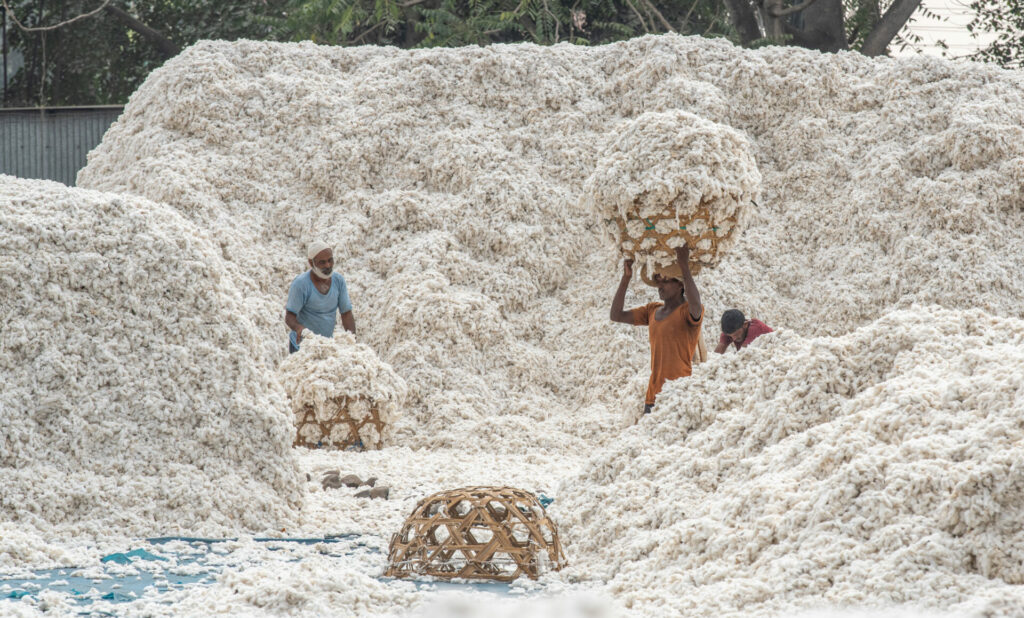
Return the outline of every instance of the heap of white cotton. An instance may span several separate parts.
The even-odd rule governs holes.
[[[617,245],[620,233],[615,217],[625,220],[630,213],[643,218],[662,214],[667,208],[675,212],[675,221],[663,220],[659,224],[672,224],[668,228],[655,230],[660,234],[669,233],[689,223],[690,232],[698,236],[705,232],[698,225],[712,225],[717,240],[716,251],[712,254],[710,239],[700,240],[708,246],[697,246],[702,265],[714,266],[734,242],[748,221],[753,201],[758,199],[761,180],[749,141],[740,131],[678,110],[664,112],[647,112],[612,129],[592,174],[585,183],[581,202],[596,211]],[[674,256],[646,253],[637,257],[637,266],[653,271],[674,261]],[[627,232],[631,238],[639,238],[643,229],[643,221],[635,218],[627,222]],[[707,208],[711,219],[690,221],[701,206]],[[669,246],[673,248],[683,241],[680,237],[669,238]]]
[[[347,400],[347,414],[357,423],[370,417],[372,407],[383,424],[383,435],[377,436],[373,424],[365,424],[360,434],[366,444],[388,444],[392,427],[400,416],[407,391],[406,382],[367,345],[358,343],[352,334],[339,328],[331,339],[307,332],[298,352],[290,355],[280,366],[280,379],[288,394],[296,420],[301,420],[307,408],[311,408],[319,421],[329,421],[337,412],[335,401],[342,399]],[[348,426],[338,426],[347,433],[337,437],[343,440],[347,435]]]
[[[643,332],[607,323],[607,308],[618,277],[618,251],[610,250],[591,209],[579,204],[611,130],[646,113],[688,112],[746,134],[758,163],[764,199],[712,277],[697,277],[709,319],[734,306],[771,324],[813,334],[841,334],[873,320],[887,308],[925,302],[960,307],[964,298],[994,314],[1021,315],[1024,262],[1024,140],[1003,139],[1024,123],[1024,84],[1019,73],[931,59],[876,60],[853,54],[824,55],[788,47],[746,51],[720,41],[664,35],[599,47],[519,45],[406,51],[390,48],[211,42],[198,43],[151,74],[79,174],[80,186],[138,194],[172,205],[216,238],[259,329],[268,363],[284,357],[281,315],[288,283],[306,266],[302,249],[313,238],[329,240],[348,283],[361,338],[409,383],[408,411],[396,427],[396,444],[415,447],[500,448],[516,452],[539,447],[584,454],[637,409],[649,359]],[[632,307],[650,300],[642,290],[626,299]]]
[[[575,471],[589,454],[615,439],[639,408],[650,365],[646,332],[607,321],[620,259],[581,200],[614,130],[649,114],[692,114],[745,135],[762,178],[760,207],[710,276],[696,278],[710,320],[732,306],[789,332],[741,354],[702,365],[691,380],[666,388],[655,415],[626,436],[629,452],[609,451],[592,463],[598,479],[633,495],[602,502],[586,475],[565,484],[555,503],[575,574],[610,580],[613,592],[649,614],[692,604],[695,614],[768,610],[775,604],[918,602],[931,607],[962,603],[973,586],[982,601],[1003,592],[1011,601],[993,614],[1015,614],[1013,574],[993,553],[976,553],[975,568],[955,540],[955,523],[921,505],[940,504],[961,469],[991,470],[985,448],[954,451],[960,443],[1005,445],[1005,461],[1024,460],[1019,447],[984,422],[988,397],[1020,407],[1004,388],[1024,381],[1008,346],[1002,355],[970,352],[979,339],[921,340],[929,319],[890,310],[935,304],[950,310],[924,313],[940,323],[1024,318],[1024,73],[932,59],[873,59],[850,53],[827,55],[789,48],[739,49],[726,42],[664,35],[599,47],[519,45],[407,51],[372,47],[342,48],[248,42],[200,42],[163,66],[140,88],[79,176],[79,185],[159,200],[178,211],[218,245],[222,268],[240,288],[267,367],[284,359],[283,310],[288,283],[306,266],[302,247],[313,238],[329,241],[350,289],[362,341],[408,383],[407,410],[395,425],[394,447],[356,459],[338,455],[360,474],[380,474],[402,496],[402,475],[430,448],[431,476],[465,485],[496,470],[547,488]],[[758,440],[803,422],[842,387],[899,452],[885,451],[882,460],[921,471],[915,476],[880,477],[880,492],[912,497],[906,518],[882,500],[869,504],[829,493],[825,464],[795,478],[798,461],[746,442],[743,427],[767,422]],[[707,552],[692,538],[656,551],[657,534],[744,521],[742,497],[764,498],[787,541],[771,564],[729,548],[748,533],[715,536]],[[996,391],[979,395],[966,372],[957,378],[966,395],[953,415],[935,364],[943,353]],[[819,438],[814,449],[852,455],[847,428],[824,421],[786,440]],[[338,494],[322,491],[305,530],[361,516],[328,507]],[[821,518],[785,520],[784,496],[770,491],[779,477],[798,495],[821,500],[792,510]],[[1003,521],[995,488],[989,501],[982,491],[960,522]],[[706,504],[684,511],[661,508],[660,494],[683,495],[700,481]],[[821,521],[877,527],[876,536],[835,538]],[[373,505],[364,529],[402,518],[391,500]],[[613,530],[612,547],[652,568],[645,576],[597,546]],[[820,365],[815,355],[861,342],[846,365]],[[741,415],[727,432],[718,422],[687,435],[694,409],[706,420]],[[1001,528],[971,523],[963,535],[1009,543]],[[650,489],[627,471],[633,454],[660,485]],[[694,593],[687,560],[709,560]],[[435,484],[421,469],[402,500]],[[334,466],[334,460],[316,452],[302,455],[311,468]],[[919,405],[916,421],[878,411]],[[628,306],[649,302],[650,290],[635,285]],[[776,399],[777,384],[789,374],[792,398]],[[700,477],[685,476],[672,461],[699,467]],[[873,547],[895,548],[894,538],[915,540],[890,555]],[[899,342],[917,342],[892,356],[880,351]],[[818,562],[850,557],[848,571]],[[674,389],[696,386],[695,404]],[[1015,487],[1013,467],[996,485]],[[943,453],[941,466],[916,453]],[[877,359],[894,358],[884,376]],[[702,585],[728,579],[737,587]],[[951,553],[932,552],[933,539]],[[999,324],[1015,334],[1016,320]]]
[[[0,339],[0,427],[0,517],[26,534],[57,538],[174,534],[213,535],[245,529],[261,531],[293,516],[301,498],[284,393],[258,358],[258,337],[245,314],[241,295],[222,274],[223,261],[206,234],[169,208],[143,199],[68,188],[57,183],[0,177],[0,304],[4,313]],[[19,555],[17,538],[8,527],[0,553]]]
[[[649,614],[698,616],[759,615],[822,605],[875,605],[903,603],[991,615],[1020,615],[1024,610],[1024,485],[1024,320],[996,318],[980,311],[958,312],[937,309],[901,310],[843,337],[805,339],[786,332],[763,336],[742,353],[715,358],[691,378],[668,383],[655,409],[613,447],[593,457],[577,477],[564,483],[552,513],[561,520],[571,554],[590,576],[597,571],[628,604]]]

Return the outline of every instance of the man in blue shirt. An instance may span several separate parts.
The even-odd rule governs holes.
[[[332,337],[336,323],[336,312],[340,312],[343,327],[355,335],[355,322],[345,280],[339,273],[333,271],[334,261],[332,248],[321,242],[313,242],[306,251],[310,270],[296,277],[291,284],[286,305],[285,324],[292,330],[289,334],[289,353],[298,351],[303,329],[308,329],[314,333],[326,337]]]

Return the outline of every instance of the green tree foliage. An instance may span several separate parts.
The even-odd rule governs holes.
[[[287,17],[280,22],[281,33],[291,40],[309,40],[336,45],[389,44],[407,47],[455,46],[513,42],[597,44],[620,40],[641,34],[674,31],[686,34],[721,36],[733,34],[725,7],[719,0],[623,0],[288,0]]]
[[[200,39],[310,40],[334,45],[390,44],[407,48],[516,42],[596,44],[620,40],[646,33],[675,32],[713,36],[732,35],[728,14],[721,0],[110,0],[106,6],[103,0],[8,0],[12,12],[25,28],[47,28],[103,7],[96,15],[47,31],[26,31],[8,23],[9,46],[24,57],[24,66],[11,77],[4,101],[5,106],[123,104],[148,73],[184,47]]]
[[[7,34],[9,47],[23,57],[24,66],[10,76],[4,106],[122,104],[153,69],[161,65],[175,51],[202,38],[266,38],[274,35],[273,17],[282,15],[284,0],[151,0],[147,1],[111,0],[106,9],[95,15],[52,30],[25,31],[16,26],[9,15]],[[48,28],[103,6],[103,0],[8,0],[12,15],[26,28]]]
[[[827,51],[854,49],[870,55],[884,54],[891,45],[913,44],[913,37],[903,29],[913,14],[927,15],[919,0],[7,0],[13,13],[25,28],[47,28],[102,7],[98,14],[49,31],[24,31],[8,20],[8,42],[25,63],[10,79],[4,102],[5,106],[123,104],[149,73],[182,48],[200,39],[308,40],[333,45],[395,45],[406,48],[519,42],[601,44],[649,33],[671,32],[726,37],[742,45],[789,44]],[[974,32],[997,32],[997,40],[978,57],[1011,67],[1024,64],[1024,0],[970,0],[979,17],[968,27]]]
[[[973,0],[969,6],[977,15],[968,26],[968,30],[976,35],[984,32],[996,34],[996,38],[989,46],[981,50],[974,56],[978,59],[993,62],[1009,68],[1024,68],[1024,0]]]

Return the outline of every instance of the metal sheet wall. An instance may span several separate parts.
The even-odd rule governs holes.
[[[100,143],[105,132],[118,117],[124,108],[120,106],[81,108],[0,109],[0,173],[26,178],[51,179],[73,187],[78,171],[85,166],[88,152]]]

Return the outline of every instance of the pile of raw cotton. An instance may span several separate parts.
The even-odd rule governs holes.
[[[987,609],[995,615],[1020,615],[1024,608],[1024,486],[1024,321],[981,313],[917,308],[896,312],[840,338],[804,338],[787,331],[762,337],[742,353],[718,357],[688,380],[668,383],[655,409],[613,447],[594,456],[576,477],[563,483],[554,509],[569,542],[566,550],[588,574],[601,577],[632,606],[649,614],[703,616],[770,613],[823,605],[881,605],[905,603],[962,611]]]
[[[734,305],[770,324],[809,334],[843,334],[891,309],[921,303],[1020,316],[1024,287],[1024,139],[1011,139],[1024,123],[1024,81],[1020,74],[984,66],[927,59],[875,60],[855,54],[825,55],[787,47],[745,51],[721,41],[663,35],[599,47],[519,45],[407,51],[390,48],[211,42],[197,44],[155,71],[133,97],[77,179],[82,186],[141,195],[171,205],[214,237],[256,323],[269,364],[284,357],[283,310],[288,283],[306,267],[302,248],[313,239],[329,240],[348,283],[361,339],[409,383],[408,409],[396,427],[396,445],[526,451],[537,447],[582,455],[610,435],[639,407],[649,361],[644,332],[606,321],[618,274],[619,250],[608,245],[592,209],[579,203],[614,130],[647,114],[693,114],[744,135],[762,177],[760,206],[713,273],[697,279],[710,320]],[[652,300],[642,288],[626,299],[632,307]]]
[[[366,420],[375,412],[379,421],[383,424],[383,435],[377,435],[376,424],[368,423],[363,425],[360,435],[365,444],[387,444],[394,424],[400,416],[407,389],[405,381],[367,345],[357,342],[352,334],[340,328],[335,331],[333,338],[321,337],[306,330],[299,352],[292,354],[280,364],[279,375],[291,401],[292,410],[297,422],[301,421],[307,409],[312,409],[318,421],[325,422],[334,419],[338,412],[337,401],[345,400],[347,416],[358,424]],[[348,425],[340,424],[335,428],[345,433],[337,437],[340,441],[348,436]]]
[[[683,607],[700,616],[795,605],[912,602],[945,607],[997,597],[1016,599],[1014,538],[1000,512],[1014,513],[1015,461],[1024,459],[1009,420],[1021,405],[1007,385],[1022,383],[1015,348],[998,337],[1017,336],[1024,289],[1024,73],[924,58],[892,60],[782,48],[743,50],[721,41],[663,35],[598,47],[520,45],[405,51],[390,48],[200,42],[152,73],[77,178],[81,186],[164,202],[209,236],[221,259],[216,269],[239,287],[239,320],[256,325],[250,363],[274,366],[284,359],[283,309],[289,281],[306,268],[302,248],[314,238],[331,242],[354,304],[360,339],[408,383],[408,398],[391,447],[372,461],[396,471],[413,467],[417,449],[430,449],[437,477],[468,484],[481,475],[469,461],[536,466],[538,486],[571,476],[556,497],[557,518],[569,544],[567,555],[577,576],[607,581],[613,593],[652,616]],[[697,278],[710,324],[735,306],[785,332],[738,355],[708,363],[661,395],[655,415],[622,435],[641,405],[650,359],[644,330],[608,322],[608,310],[619,274],[619,250],[607,243],[595,209],[581,201],[618,128],[632,126],[645,135],[659,117],[678,136],[684,112],[729,128],[757,162],[741,169],[760,173],[762,200],[712,274]],[[623,142],[623,160],[642,160],[644,144]],[[650,290],[635,285],[628,306],[651,301]],[[578,475],[583,458],[613,443]]]
[[[739,131],[678,109],[665,112],[647,112],[613,129],[592,173],[583,188],[582,203],[597,213],[616,244],[629,251],[633,242],[622,241],[616,219],[626,221],[626,238],[637,239],[643,234],[645,221],[670,210],[676,218],[657,220],[655,231],[660,235],[670,234],[684,226],[695,236],[701,236],[711,226],[717,242],[704,238],[691,248],[702,266],[714,266],[734,243],[749,218],[753,201],[758,198],[761,180],[749,140]],[[646,251],[636,256],[637,266],[651,272],[676,260],[674,256]],[[685,243],[683,236],[671,236],[666,243],[672,249]],[[707,218],[693,218],[702,206],[707,210]]]
[[[301,497],[285,395],[257,355],[258,340],[239,294],[225,274],[220,254],[207,235],[168,207],[143,199],[68,188],[57,183],[0,177],[0,305],[3,315],[0,337],[0,419],[0,518],[24,532],[49,537],[180,534],[220,534],[241,529],[264,530],[293,515]],[[17,553],[17,535],[7,529],[0,553]]]

